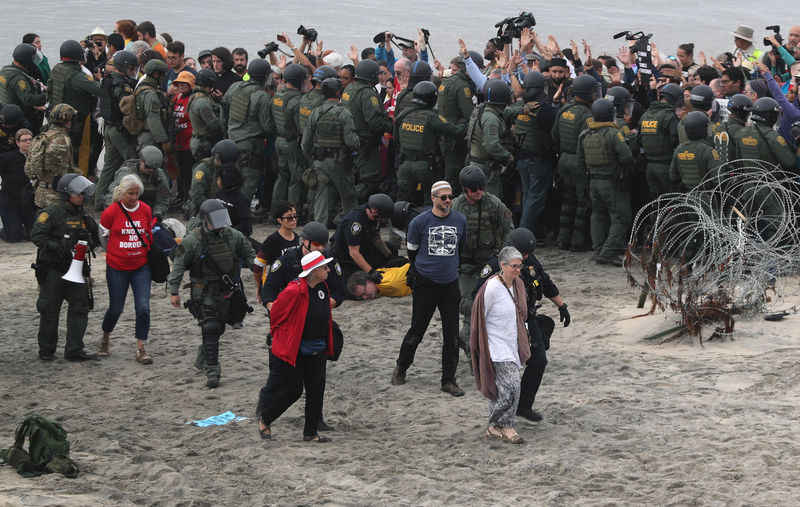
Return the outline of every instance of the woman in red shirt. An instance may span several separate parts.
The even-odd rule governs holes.
[[[145,350],[150,324],[150,310],[149,306],[151,278],[147,260],[147,253],[151,239],[152,212],[150,207],[138,199],[145,186],[137,175],[125,175],[113,192],[113,204],[105,209],[101,216],[100,225],[101,241],[105,242],[107,263],[106,274],[109,296],[109,307],[105,314],[102,324],[103,335],[100,345],[98,356],[104,357],[109,355],[110,336],[123,310],[129,285],[133,289],[136,320],[135,331],[137,342],[136,361],[143,364],[152,364],[152,359]],[[139,235],[148,243],[143,245]]]

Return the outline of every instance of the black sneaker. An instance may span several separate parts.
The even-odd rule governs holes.
[[[83,350],[77,353],[70,356],[65,357],[66,360],[72,362],[81,362],[86,361],[97,360],[98,358],[97,354],[90,354]]]
[[[530,421],[535,422],[540,422],[543,418],[541,414],[529,408],[527,409],[517,409],[516,415]]]

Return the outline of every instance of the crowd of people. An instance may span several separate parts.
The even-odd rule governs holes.
[[[594,251],[596,263],[620,266],[635,211],[664,193],[689,191],[728,160],[749,159],[797,172],[800,150],[800,26],[791,28],[785,44],[778,34],[767,36],[767,51],[756,50],[754,30],[744,24],[732,31],[734,50],[709,59],[687,42],[668,57],[651,40],[633,38],[614,55],[594,56],[588,42],[562,49],[552,35],[544,40],[531,28],[522,28],[514,39],[494,37],[477,53],[459,40],[457,55],[444,63],[429,56],[426,33],[421,28],[415,41],[380,32],[374,46],[341,54],[324,48],[315,31],[302,30],[299,47],[284,33],[253,57],[243,48],[215,47],[187,57],[184,45],[150,23],[124,19],[108,34],[98,26],[82,40],[67,40],[60,45],[60,62],[51,69],[38,34],[25,34],[0,74],[0,212],[3,241],[31,240],[38,248],[36,272],[40,287],[39,358],[54,361],[61,303],[68,301],[66,359],[80,361],[97,358],[83,347],[92,289],[74,278],[64,280],[83,243],[106,248],[109,298],[98,355],[110,355],[110,339],[131,286],[136,314],[136,362],[152,364],[148,351],[150,266],[158,232],[178,234],[164,222],[171,210],[188,220],[185,236],[166,242],[174,261],[168,282],[173,306],[180,307],[182,275],[191,273],[191,297],[185,305],[197,320],[203,339],[194,365],[205,372],[209,389],[220,385],[219,340],[227,325],[238,328],[250,309],[239,270],[252,267],[256,301],[271,311],[270,378],[259,399],[260,435],[269,439],[271,423],[307,389],[305,440],[326,441],[316,430],[330,428],[322,417],[326,356],[333,356],[333,309],[347,299],[413,295],[412,323],[402,342],[391,382],[402,386],[435,310],[441,312],[443,337],[441,390],[456,397],[465,394],[455,381],[460,347],[468,354],[479,390],[491,400],[487,435],[518,444],[524,439],[513,430],[514,415],[540,421],[532,406],[543,374],[554,321],[536,313],[539,299],[551,299],[565,327],[571,318],[566,304],[533,252],[549,243],[562,250]],[[278,229],[262,242],[251,238],[254,221],[274,221]],[[399,256],[402,245],[380,233],[389,220],[405,241],[408,258]],[[87,209],[92,200],[99,224]]]

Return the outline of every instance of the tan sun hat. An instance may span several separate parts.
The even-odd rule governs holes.
[[[107,35],[101,27],[97,26],[93,29],[93,31],[87,36],[90,38],[98,35],[103,37],[107,39]]]
[[[739,25],[735,31],[729,34],[737,38],[739,38],[753,43],[754,41],[753,37],[754,33],[754,29],[746,25]]]

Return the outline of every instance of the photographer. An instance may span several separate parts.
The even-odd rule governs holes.
[[[418,33],[419,39],[413,43],[401,42],[402,56],[406,58],[413,63],[418,58],[423,61],[428,62],[428,54],[422,29],[418,28]],[[396,60],[391,46],[391,42],[394,36],[392,32],[386,31],[384,34],[384,40],[379,43],[375,49],[375,57],[376,61],[386,61],[393,76],[395,75],[394,66]],[[419,56],[417,53],[417,45],[419,48]]]
[[[87,51],[85,67],[93,74],[96,80],[100,80],[103,76],[107,59],[106,51],[107,41],[107,34],[98,26],[91,32],[81,44]]]
[[[768,65],[770,73],[778,76],[781,81],[788,81],[791,77],[789,70],[796,61],[795,59],[784,46],[781,45],[782,39],[778,33],[764,38],[764,42],[770,44],[771,50],[762,58],[761,62]],[[780,55],[781,61],[777,60]]]

